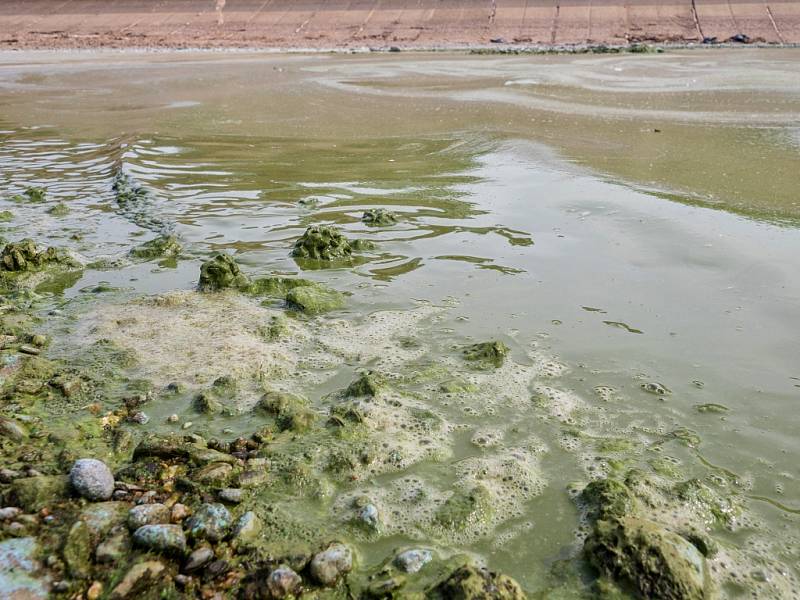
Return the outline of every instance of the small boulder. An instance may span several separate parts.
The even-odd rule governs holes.
[[[288,292],[285,297],[288,307],[293,310],[302,312],[311,315],[317,315],[335,310],[338,310],[344,307],[345,303],[343,294],[335,290],[317,284],[313,285],[296,287]]]
[[[334,543],[325,550],[316,554],[312,559],[309,568],[311,576],[320,584],[324,586],[331,586],[335,584],[339,578],[352,570],[353,564],[353,560],[352,551],[346,545],[339,543]]]
[[[183,249],[178,241],[177,237],[173,235],[163,235],[146,242],[130,250],[131,257],[143,260],[150,260],[158,258],[177,257]]]
[[[276,424],[281,431],[289,430],[299,432],[307,430],[314,422],[316,415],[309,407],[307,400],[301,396],[285,392],[275,391],[269,391],[261,397],[256,409],[275,418]]]
[[[369,209],[364,212],[362,216],[362,222],[370,226],[390,226],[396,224],[398,219],[396,213],[383,208],[377,208],[375,209]]]
[[[114,476],[106,464],[99,460],[87,458],[78,460],[73,464],[70,474],[70,483],[74,491],[83,498],[92,501],[108,500],[112,496],[114,489]]]
[[[502,341],[489,341],[470,345],[461,350],[465,360],[475,363],[477,366],[485,368],[492,367],[498,368],[502,366],[506,357],[510,350]]]
[[[433,555],[430,550],[420,549],[412,549],[403,552],[396,556],[393,562],[396,567],[402,571],[408,573],[415,573],[421,570],[423,566],[433,559]]]

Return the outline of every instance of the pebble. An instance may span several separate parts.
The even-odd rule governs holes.
[[[112,496],[114,489],[114,477],[107,465],[101,461],[89,458],[77,460],[73,465],[69,476],[71,487],[82,497],[91,501],[107,500]]]
[[[206,546],[207,547],[202,547],[192,552],[189,556],[183,569],[186,573],[190,573],[204,566],[210,562],[215,558],[214,552],[211,548]]]
[[[426,564],[432,560],[433,556],[431,551],[427,550],[412,549],[403,552],[394,558],[394,564],[401,570],[408,573],[416,573]]]
[[[19,352],[25,354],[36,356],[40,354],[41,350],[40,349],[30,345],[23,345],[19,347]]]
[[[145,525],[169,523],[171,516],[170,509],[163,504],[158,503],[138,505],[129,510],[127,522],[130,529],[135,530]]]
[[[300,576],[290,568],[286,566],[280,566],[269,574],[266,585],[268,591],[272,599],[278,599],[295,594],[302,582]]]
[[[99,581],[94,581],[87,591],[86,596],[87,600],[97,600],[102,593],[103,589],[103,584]]]
[[[150,418],[147,414],[142,411],[137,411],[130,415],[128,420],[134,423],[143,425],[149,422]]]
[[[238,504],[242,501],[244,492],[241,488],[226,488],[219,491],[219,497],[222,501],[234,504]]]
[[[377,507],[372,504],[368,504],[359,510],[358,519],[370,528],[377,529],[379,525],[379,516]]]
[[[194,422],[188,421],[182,425],[182,429],[186,430],[192,427]]]
[[[319,583],[326,586],[333,585],[339,578],[342,575],[349,572],[352,568],[352,552],[348,547],[340,543],[334,543],[325,550],[315,555],[312,559],[310,565],[310,572],[313,578]]]
[[[167,422],[172,423],[177,423],[179,420],[179,416],[176,414],[172,414],[167,418]]]
[[[194,539],[208,539],[209,541],[216,542],[224,538],[231,526],[232,518],[227,508],[223,504],[216,503],[214,504],[202,504],[195,514],[187,520],[186,524],[189,536]]]
[[[143,547],[162,552],[176,552],[181,553],[185,551],[186,547],[186,539],[183,531],[179,525],[165,524],[154,524],[143,526],[136,530],[133,536],[134,542]]]
[[[180,522],[189,516],[189,511],[185,504],[177,503],[172,506],[170,520],[172,523],[176,523]]]

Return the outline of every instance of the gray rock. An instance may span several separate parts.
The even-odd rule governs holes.
[[[431,551],[422,549],[411,549],[403,552],[396,556],[393,562],[398,569],[408,573],[416,573],[426,564],[432,560],[433,556]]]
[[[357,516],[358,520],[370,529],[378,529],[380,523],[378,510],[376,506],[372,504],[368,504],[360,509]]]
[[[45,600],[48,596],[49,582],[45,579],[32,576],[41,567],[35,558],[38,552],[37,540],[31,537],[11,538],[0,543],[0,595],[5,598],[22,598],[26,600]]]
[[[237,521],[233,529],[232,538],[232,544],[236,547],[247,546],[257,539],[263,527],[263,523],[254,512],[248,511],[241,516]]]
[[[114,489],[114,477],[107,465],[101,461],[94,459],[79,459],[74,464],[70,472],[70,483],[74,491],[87,500],[94,501],[108,500],[112,496]]]
[[[228,532],[232,522],[232,518],[227,508],[223,504],[216,503],[214,504],[203,504],[192,517],[187,520],[186,523],[189,537],[193,539],[208,539],[209,541],[216,542],[222,540]]]
[[[189,573],[197,570],[212,561],[215,557],[213,550],[209,547],[201,547],[190,554],[184,567],[184,572]]]
[[[21,513],[21,509],[14,507],[5,507],[0,510],[0,520],[4,521],[13,519]]]
[[[286,566],[280,566],[269,574],[266,584],[267,590],[271,598],[276,599],[281,599],[291,595],[294,595],[302,583],[302,580],[298,574],[290,568]]]
[[[221,490],[218,495],[221,500],[233,504],[237,504],[241,502],[243,498],[244,491],[239,488],[226,488]]]
[[[332,586],[343,575],[351,571],[353,563],[352,552],[348,547],[340,543],[334,543],[325,550],[315,555],[312,559],[310,565],[310,573],[315,580],[322,585],[327,586]]]
[[[157,503],[153,504],[145,504],[136,506],[129,510],[127,521],[129,528],[134,531],[146,525],[170,523],[170,509],[163,504]]]
[[[186,548],[186,539],[183,531],[180,526],[168,524],[153,524],[143,526],[136,530],[133,536],[133,540],[137,545],[160,552],[167,553],[183,553]]]

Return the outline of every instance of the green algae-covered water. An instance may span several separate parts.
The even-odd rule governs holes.
[[[673,532],[700,531],[716,546],[706,559],[714,592],[724,597],[796,597],[800,543],[800,411],[800,195],[800,68],[796,50],[730,50],[638,55],[496,57],[460,55],[339,56],[199,53],[1,54],[0,63],[0,209],[12,212],[0,231],[7,242],[26,238],[70,252],[83,268],[36,282],[31,308],[50,342],[43,356],[84,365],[86,349],[108,343],[127,356],[116,373],[125,382],[97,398],[38,409],[65,424],[104,419],[138,439],[151,432],[232,439],[273,423],[257,406],[266,389],[303,396],[322,427],[278,437],[266,453],[273,480],[249,492],[247,508],[286,514],[289,547],[339,537],[357,549],[358,577],[367,578],[402,548],[424,548],[443,560],[461,553],[517,580],[528,594],[562,598],[590,592],[595,573],[579,556],[592,519],[578,492],[592,479],[621,478],[639,490],[639,513]],[[313,317],[289,309],[282,298],[195,291],[202,263],[218,252],[231,254],[248,277],[302,277],[345,294],[344,307]],[[294,242],[312,225],[336,225],[348,239],[369,241],[346,260],[323,262],[293,258]],[[179,256],[146,261],[129,255],[131,248],[169,233],[183,246]],[[120,421],[115,412],[133,383],[151,391],[138,423]],[[236,384],[213,415],[198,409],[196,396],[222,376]],[[356,416],[365,426],[352,436],[330,437],[330,420]],[[497,341],[501,356],[469,361],[472,344]],[[367,371],[376,387],[366,394],[343,391]],[[127,203],[113,185],[122,176],[142,192]],[[361,218],[370,208],[391,211],[395,218],[376,225]],[[44,202],[23,197],[30,185],[45,190]],[[363,506],[375,508],[377,518],[364,518]]]

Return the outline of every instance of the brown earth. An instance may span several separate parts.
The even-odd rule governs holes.
[[[409,0],[1,0],[0,5],[0,48],[184,47],[329,48],[385,47],[418,48],[485,46],[494,43],[551,45],[572,44],[623,44],[636,41],[690,43],[713,37],[721,42],[742,33],[752,42],[800,43],[800,0],[630,0]]]

